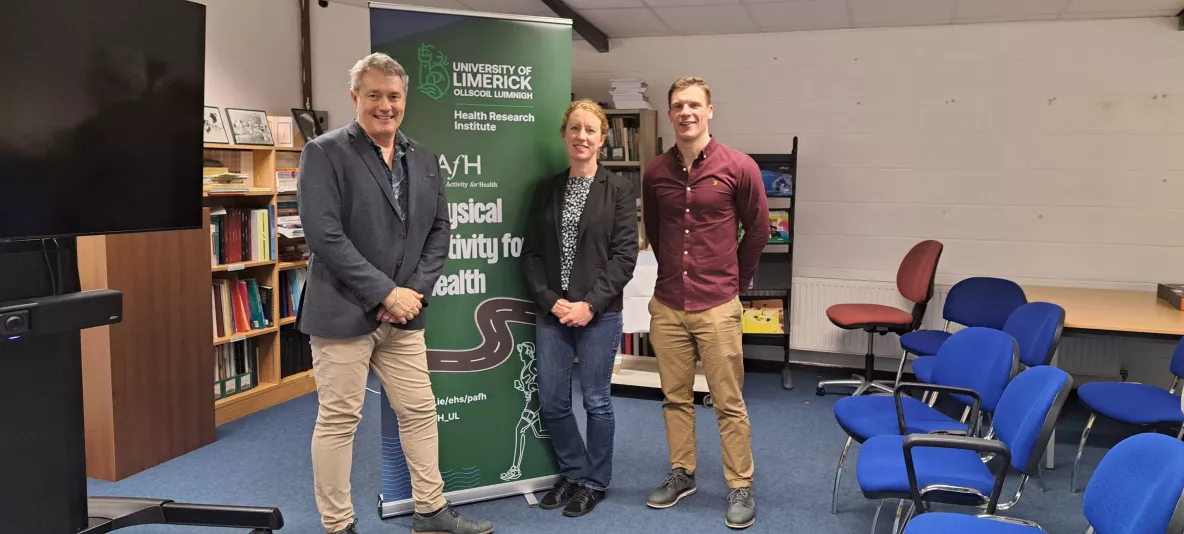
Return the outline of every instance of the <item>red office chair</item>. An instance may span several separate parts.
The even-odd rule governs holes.
[[[874,361],[874,336],[890,333],[903,334],[919,328],[927,306],[933,295],[935,273],[943,247],[942,243],[931,239],[917,244],[907,254],[899,267],[897,275],[897,286],[902,296],[914,303],[911,314],[896,307],[874,304],[840,304],[829,307],[826,313],[831,322],[841,328],[849,330],[859,329],[868,333],[868,346],[865,358],[865,376],[854,375],[854,379],[823,381],[818,384],[816,392],[819,396],[825,395],[825,387],[833,385],[855,387],[854,397],[875,388],[891,394],[892,388],[873,381]]]

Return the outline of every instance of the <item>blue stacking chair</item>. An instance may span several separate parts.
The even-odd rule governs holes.
[[[1085,491],[1082,508],[1091,530],[1103,534],[1179,534],[1184,531],[1184,443],[1161,434],[1143,433],[1124,439],[1105,455]],[[992,495],[992,501],[987,507],[987,513],[979,516],[933,512],[919,514],[907,524],[904,534],[947,534],[961,532],[988,534],[1035,534],[1045,532],[1036,522],[994,515],[998,495]]]
[[[1181,398],[1176,395],[1176,389],[1184,375],[1184,337],[1177,345],[1170,363],[1170,371],[1174,376],[1170,390],[1166,391],[1161,388],[1145,384],[1122,382],[1097,382],[1085,384],[1078,388],[1078,399],[1091,412],[1081,437],[1072,469],[1070,491],[1077,493],[1077,481],[1080,459],[1091,429],[1099,415],[1124,423],[1152,427],[1159,425],[1182,425],[1176,439],[1184,438],[1184,413],[1181,406]]]
[[[1010,314],[1017,308],[1027,302],[1025,294],[1019,285],[1010,280],[988,277],[972,277],[958,281],[947,294],[942,315],[946,322],[942,330],[918,330],[901,335],[899,341],[904,351],[899,364],[896,379],[899,384],[909,354],[925,357],[936,355],[940,346],[950,337],[949,328],[952,322],[967,327],[982,327],[1002,329]],[[913,365],[913,373],[925,372],[927,378],[931,375],[933,362],[922,371],[917,370],[918,362],[925,359],[920,357]],[[928,383],[930,380],[918,377],[919,381]]]
[[[1009,466],[1022,474],[1016,494],[1010,502],[997,506],[1005,510],[1018,503],[1030,476],[1038,475],[1041,459],[1064,403],[1072,389],[1072,378],[1064,371],[1048,365],[1026,370],[1011,380],[998,403],[995,420],[996,441],[967,436],[948,436],[928,434],[884,435],[873,437],[863,444],[857,463],[857,476],[862,491],[867,498],[880,500],[881,507],[884,499],[901,499],[896,513],[898,521],[905,500],[914,500],[913,513],[921,513],[924,501],[973,506],[990,506],[992,496],[1000,493]],[[899,410],[901,434],[905,433],[907,414]],[[972,410],[972,432],[979,401],[976,394],[969,393],[976,397]],[[979,453],[995,455],[994,462],[985,462]],[[899,387],[895,398],[902,399]],[[987,463],[994,463],[994,473]],[[918,387],[933,387],[914,383]]]
[[[1055,354],[1062,336],[1066,312],[1061,306],[1046,302],[1032,302],[1020,306],[1014,310],[1003,325],[1002,330],[1016,339],[1019,347],[1019,359],[1022,369],[1049,364]],[[931,382],[935,358],[930,356],[915,359],[913,368],[918,382],[926,383]],[[936,399],[935,392],[930,401],[931,406]]]
[[[993,412],[1005,388],[1014,375],[1018,360],[1018,348],[1014,339],[1001,331],[982,327],[972,327],[958,331],[939,349],[935,374],[937,385],[928,385],[925,389],[956,393],[970,391],[982,411]],[[837,467],[832,498],[832,513],[837,513],[837,494],[846,456],[854,440],[862,443],[875,436],[888,434],[944,432],[966,434],[970,429],[968,425],[950,417],[911,396],[898,394],[913,386],[903,383],[898,385],[896,398],[885,395],[846,397],[839,400],[834,409],[836,420],[848,435]],[[898,413],[903,412],[908,432],[902,430]],[[963,395],[954,396],[971,405],[971,400]],[[977,419],[971,419],[971,426],[977,426]]]

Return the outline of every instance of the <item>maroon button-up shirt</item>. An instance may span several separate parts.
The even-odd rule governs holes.
[[[677,310],[702,311],[727,302],[746,289],[755,272],[762,252],[770,236],[767,201],[759,168],[752,158],[712,139],[689,167],[684,164],[676,146],[653,159],[646,167],[643,186],[644,218],[645,230],[658,262],[658,273],[654,297],[667,306]],[[744,230],[743,240],[738,242],[738,227],[742,223]]]

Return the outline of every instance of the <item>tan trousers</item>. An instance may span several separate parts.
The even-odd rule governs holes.
[[[410,473],[416,512],[423,513],[434,511],[444,506],[443,483],[438,466],[438,442],[436,405],[428,370],[424,332],[399,330],[384,322],[374,333],[354,338],[328,338],[311,336],[314,374],[320,406],[312,440],[312,460],[316,502],[327,533],[342,530],[354,520],[354,514],[350,492],[350,480],[354,434],[360,422],[369,369],[373,370],[382,383],[392,408],[398,417],[400,438]]]
[[[752,486],[754,467],[750,441],[750,423],[742,393],[744,375],[742,345],[742,307],[738,298],[703,312],[688,312],[672,309],[653,297],[648,305],[651,316],[650,340],[656,353],[661,384],[664,396],[663,409],[672,468],[682,468],[692,474],[696,467],[695,416],[693,383],[695,377],[696,357],[701,360],[717,417],[721,441],[724,472],[729,488]]]

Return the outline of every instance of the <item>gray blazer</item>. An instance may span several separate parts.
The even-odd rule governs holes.
[[[327,337],[354,337],[371,333],[381,325],[376,316],[382,301],[398,286],[411,288],[424,295],[424,307],[417,317],[406,325],[395,323],[394,327],[417,330],[424,328],[430,294],[442,271],[449,250],[450,230],[446,196],[436,155],[412,139],[406,155],[410,213],[405,225],[395,213],[395,200],[381,162],[356,120],[346,126],[329,132],[308,143],[302,152],[298,177],[298,208],[311,256],[296,325],[305,334]]]

